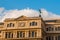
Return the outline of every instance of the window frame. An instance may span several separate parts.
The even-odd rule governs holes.
[[[37,26],[37,22],[33,21],[34,22],[30,22],[30,26]]]
[[[10,23],[6,25],[8,26],[6,27],[14,27],[14,23]]]

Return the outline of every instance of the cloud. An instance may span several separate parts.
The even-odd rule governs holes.
[[[16,18],[23,15],[29,17],[35,17],[39,16],[39,12],[35,10],[27,8],[25,9],[20,10],[16,9],[12,10],[8,10],[4,9],[6,10],[1,14],[3,15],[1,20],[3,21],[5,18]]]
[[[41,9],[42,14],[41,12],[41,14],[44,20],[48,20],[49,18],[49,20],[54,19],[59,19],[60,17],[60,15],[58,15],[54,13],[48,11],[44,9]]]
[[[0,8],[0,22],[4,22],[2,21],[5,20],[7,18],[16,18],[23,15],[29,17],[38,17],[40,15],[39,11],[33,9],[29,9],[29,8],[19,10],[17,9],[11,10],[7,10],[3,8]],[[41,14],[44,20],[49,19],[53,19],[58,18],[59,20],[60,16],[55,14],[51,12],[46,11],[45,9],[41,9],[42,14],[41,12]]]

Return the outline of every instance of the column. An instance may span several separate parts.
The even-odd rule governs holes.
[[[13,33],[13,38],[17,38],[17,32],[15,30]]]
[[[25,31],[25,38],[27,38],[29,34],[28,35],[29,31],[27,31],[29,30]]]

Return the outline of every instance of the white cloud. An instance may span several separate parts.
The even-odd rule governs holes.
[[[24,15],[28,17],[35,17],[39,16],[40,12],[39,14],[39,11],[27,8],[26,9],[18,10],[19,9],[11,10],[7,10],[3,8],[0,8],[0,19],[1,23],[5,18],[16,18],[20,16]],[[60,16],[55,14],[51,12],[46,11],[45,9],[41,9],[42,14],[41,12],[41,14],[44,20],[47,19],[51,19],[60,18]]]
[[[44,20],[50,19],[48,20],[53,19],[59,19],[60,17],[60,15],[58,15],[54,13],[48,11],[44,9],[41,9],[42,14],[41,12],[41,14]]]

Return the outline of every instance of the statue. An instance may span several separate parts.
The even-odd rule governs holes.
[[[40,9],[39,10],[40,14],[39,17],[41,17],[41,13],[42,13]]]

